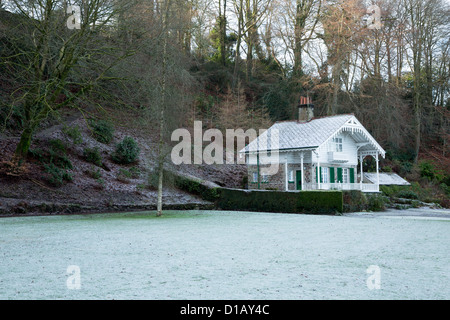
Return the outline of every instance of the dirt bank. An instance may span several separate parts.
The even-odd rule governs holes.
[[[113,141],[108,144],[99,143],[94,137],[84,118],[71,115],[65,122],[53,124],[41,129],[36,135],[31,146],[31,150],[47,150],[51,141],[58,140],[65,142],[66,148],[64,156],[71,162],[73,168],[68,171],[73,179],[57,187],[49,183],[49,174],[45,169],[43,163],[32,157],[27,161],[24,172],[20,176],[0,175],[0,215],[11,215],[62,214],[143,210],[156,210],[157,192],[151,183],[152,173],[156,165],[157,148],[154,137],[132,127],[116,126]],[[178,174],[193,176],[221,186],[232,187],[241,187],[246,171],[245,165],[218,165],[214,166],[198,165],[185,165],[175,166],[168,160],[166,169]],[[211,208],[211,203],[174,187],[167,183],[163,194],[164,208],[175,209]],[[126,136],[131,136],[138,144],[141,150],[138,161],[130,165],[120,165],[111,160],[116,144]],[[10,160],[20,137],[3,135],[0,139],[0,164]],[[95,165],[87,161],[83,155],[85,148],[98,148],[103,161],[101,166]],[[76,144],[64,133],[64,128],[78,128],[83,142]],[[139,174],[125,177],[122,172],[128,172],[132,169]]]

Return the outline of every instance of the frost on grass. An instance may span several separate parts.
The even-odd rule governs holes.
[[[0,299],[449,299],[449,221],[432,219],[397,219],[375,215],[323,216],[236,212],[200,211],[168,212],[161,218],[155,218],[154,212],[73,216],[10,218],[0,220]],[[367,285],[368,266],[378,266],[380,271],[380,289],[370,290]],[[69,266],[79,266],[79,289],[67,285],[68,277],[73,276],[67,272]]]

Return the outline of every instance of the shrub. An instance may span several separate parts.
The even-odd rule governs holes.
[[[446,198],[448,199],[441,199],[440,203],[439,203],[441,207],[449,209],[450,207],[450,199]]]
[[[112,156],[113,161],[120,164],[128,164],[132,163],[136,161],[140,153],[140,149],[137,143],[133,138],[129,137],[125,137],[118,145],[117,143],[116,149]]]
[[[57,166],[64,169],[73,169],[73,165],[69,158],[65,155],[60,155],[56,154],[52,151],[50,151],[50,157],[49,161],[50,163],[54,163]]]
[[[94,166],[91,170],[87,171],[88,175],[94,179],[98,180],[99,179],[102,177],[102,174],[99,168],[95,169]]]
[[[381,185],[379,187],[381,192],[385,195],[389,197],[393,195],[394,193],[393,188],[389,186]]]
[[[131,179],[132,178],[136,179],[140,177],[141,173],[140,169],[137,167],[133,167],[128,170],[131,175]]]
[[[73,180],[72,176],[68,171],[58,167],[52,163],[48,164],[44,164],[45,171],[50,175],[47,179],[51,184],[57,187],[61,186],[63,183],[63,181],[69,181],[69,182]]]
[[[122,182],[124,183],[128,183],[130,182],[129,179],[136,179],[140,177],[140,173],[141,174],[139,169],[135,167],[128,169],[120,168],[116,176],[117,180]]]
[[[52,150],[57,153],[65,154],[66,152],[66,145],[62,140],[58,139],[54,139],[49,141],[51,149]]]
[[[440,170],[436,168],[432,162],[426,160],[419,162],[420,176],[425,177],[431,181],[433,180],[437,180],[439,182],[443,181],[445,177],[445,174]]]
[[[122,168],[121,167],[118,171],[117,177],[119,178],[120,176],[120,178],[131,179],[132,177],[132,175],[130,171]]]
[[[34,149],[29,151],[29,155],[33,158],[39,161],[43,166],[45,171],[49,175],[45,178],[50,184],[56,187],[61,187],[64,181],[72,181],[73,179],[72,173],[69,173],[67,170],[73,169],[73,164],[65,154],[65,144],[61,140],[58,139],[50,141],[51,149],[47,151],[44,151],[40,149]]]
[[[79,127],[77,126],[73,126],[75,127],[66,127],[63,129],[63,133],[68,137],[71,139],[74,144],[79,144],[83,142],[81,131]]]
[[[445,183],[441,183],[440,185],[441,189],[445,192],[447,196],[450,196],[450,186],[449,186]]]
[[[90,126],[92,127],[93,133],[94,138],[98,141],[102,143],[108,144],[112,141],[114,133],[114,127],[112,123],[108,121],[104,120],[90,120]]]
[[[85,148],[83,151],[83,153],[85,160],[98,166],[102,166],[102,158],[99,151],[98,147],[93,147],[95,148]]]
[[[373,211],[382,211],[386,210],[385,201],[383,197],[378,195],[371,195],[373,196],[368,196],[368,210]]]
[[[37,149],[33,149],[29,151],[29,155],[33,158],[37,160],[41,163],[45,165],[46,164],[53,164],[58,167],[64,169],[73,169],[73,165],[69,158],[64,154],[62,155],[52,149],[48,151],[44,151],[38,148]]]
[[[98,182],[98,185],[95,186],[95,188],[100,189],[101,189],[101,190],[105,188],[105,181],[101,178],[99,178],[95,180]]]
[[[128,183],[130,181],[127,179],[135,179],[139,178],[141,173],[139,169],[137,167],[133,167],[128,170],[123,168],[118,169],[117,180]]]
[[[43,150],[39,148],[35,148],[37,149],[30,149],[28,153],[32,158],[37,160],[42,163],[43,162],[45,161],[46,157],[44,154]]]
[[[419,196],[414,191],[410,190],[401,190],[401,191],[397,193],[397,197],[401,198],[414,199],[419,199]]]
[[[416,200],[413,200],[411,204],[413,208],[418,208],[422,205],[420,205],[420,201]]]
[[[367,199],[364,193],[358,190],[346,190],[341,192],[343,192],[343,206],[344,212],[357,212],[362,211],[367,209]]]

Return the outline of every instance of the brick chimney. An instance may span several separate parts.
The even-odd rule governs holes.
[[[309,97],[300,97],[300,102],[298,106],[298,122],[302,123],[310,121],[314,116],[314,106],[312,103],[312,99]]]

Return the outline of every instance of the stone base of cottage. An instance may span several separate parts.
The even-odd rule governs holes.
[[[290,192],[291,191],[297,190],[296,172],[302,169],[300,164],[288,164],[286,173],[286,164],[280,164],[277,173],[273,175],[269,175],[265,177],[260,175],[260,179],[259,184],[257,179],[258,175],[258,165],[248,165],[248,189],[276,190],[285,191],[286,189],[286,177],[288,181],[287,188]],[[315,177],[315,166],[310,164],[304,164],[304,184],[313,182],[313,177]],[[261,173],[261,166],[259,169]]]
[[[276,173],[272,175],[264,176],[260,174],[258,179],[258,172],[262,173],[262,166],[258,167],[257,165],[248,165],[248,189],[275,190],[285,191],[286,190],[292,191],[299,190],[299,185],[301,180],[300,175],[297,179],[297,172],[301,170],[301,164],[280,164]],[[330,182],[330,176],[321,179],[320,187],[317,181],[317,163],[310,164],[306,163],[303,166],[303,184],[301,190],[332,189],[341,189],[339,182]],[[345,185],[351,185],[342,187],[345,189],[349,188],[353,189],[355,184],[359,182],[356,175],[353,176],[353,181],[348,181]],[[328,172],[334,171],[333,177],[337,177],[337,166],[328,166]],[[358,166],[345,167],[350,168],[356,172]],[[286,180],[288,181],[286,186]]]

